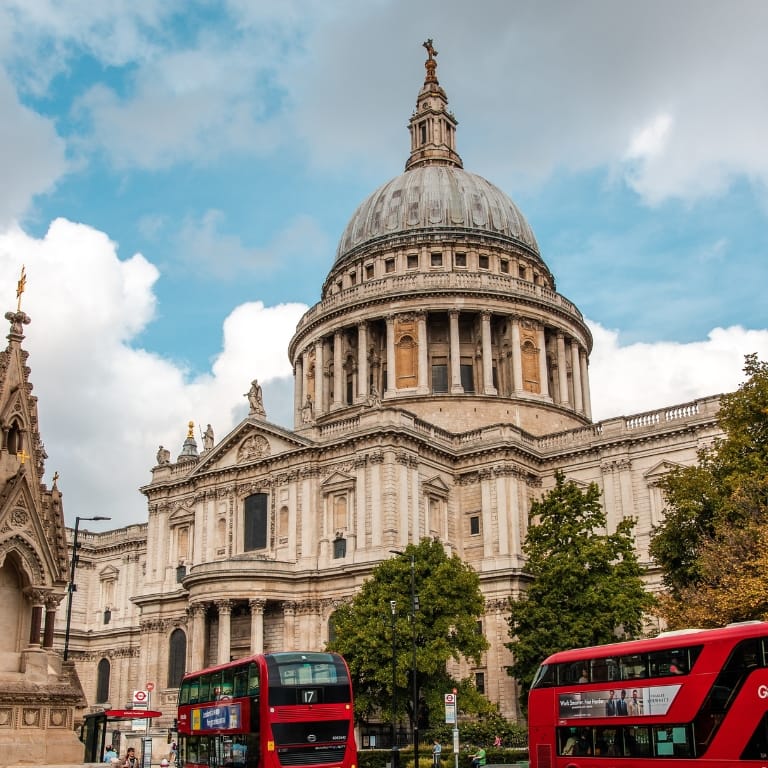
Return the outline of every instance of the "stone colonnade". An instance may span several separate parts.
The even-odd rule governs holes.
[[[41,646],[45,648],[53,648],[54,638],[54,631],[57,609],[62,598],[60,595],[55,595],[44,589],[29,588],[24,591],[25,598],[32,605],[29,641],[29,646]]]
[[[248,647],[238,646],[236,656],[252,655],[271,650],[298,650],[317,647],[322,633],[324,601],[313,600],[299,601],[269,601],[263,598],[237,598],[191,602],[187,610],[189,617],[188,669],[198,669],[211,665],[226,663],[233,659],[232,619],[235,608],[241,613],[247,611],[250,616],[248,637],[249,641]],[[215,617],[217,622],[213,657],[207,639]],[[265,623],[265,613],[269,610],[270,615],[269,638]]]
[[[535,395],[591,418],[587,349],[580,340],[562,331],[519,316],[453,309],[443,312],[415,311],[372,318],[316,337],[294,359],[296,424],[308,421],[307,408],[313,418],[349,405],[367,403],[383,389],[383,397],[388,400],[398,395],[463,394],[510,397]],[[440,330],[448,318],[446,339],[440,339]],[[440,368],[444,368],[444,387],[436,382],[442,381]]]

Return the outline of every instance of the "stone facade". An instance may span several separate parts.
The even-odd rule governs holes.
[[[55,479],[50,490],[41,482],[46,456],[39,432],[36,396],[32,395],[26,351],[21,348],[23,326],[31,320],[20,308],[24,282],[23,275],[18,288],[19,306],[4,316],[11,324],[7,348],[0,355],[0,615],[3,619],[0,647],[0,765],[26,761],[38,764],[80,762],[84,753],[73,731],[78,714],[86,704],[72,661],[64,661],[54,648],[56,611],[65,595],[67,580],[67,549],[61,498]]]
[[[660,521],[664,505],[656,483],[671,467],[696,461],[696,451],[718,435],[716,397],[651,412],[592,423],[589,378],[591,335],[577,307],[559,293],[528,224],[509,197],[488,182],[465,171],[455,144],[455,122],[436,76],[435,51],[429,45],[426,78],[410,122],[411,150],[405,173],[381,187],[362,204],[345,230],[319,302],[302,317],[288,350],[294,370],[294,430],[269,423],[255,380],[250,393],[251,413],[226,436],[199,451],[191,427],[176,461],[161,450],[143,492],[149,505],[147,523],[101,534],[83,533],[71,644],[89,704],[96,708],[129,704],[132,691],[154,682],[153,705],[165,713],[158,727],[171,725],[180,673],[268,649],[322,649],[328,638],[329,619],[340,602],[348,600],[389,552],[426,537],[437,538],[477,570],[487,604],[482,627],[491,645],[480,667],[459,666],[456,673],[471,674],[510,719],[519,717],[516,685],[507,675],[507,598],[525,588],[524,542],[530,503],[553,485],[557,469],[578,482],[599,484],[611,529],[626,516],[637,518],[637,551],[646,562],[651,528]]]

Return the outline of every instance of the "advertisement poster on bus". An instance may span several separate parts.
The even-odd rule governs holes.
[[[667,685],[636,688],[613,688],[604,690],[571,692],[559,695],[559,717],[564,719],[583,718],[665,715],[668,711],[681,686],[677,685]]]
[[[241,726],[240,711],[240,703],[236,704],[221,705],[197,708],[192,710],[192,728],[194,731],[217,730],[226,730],[237,729]]]

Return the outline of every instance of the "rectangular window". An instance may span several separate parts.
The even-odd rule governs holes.
[[[442,360],[438,362],[437,359],[432,366],[432,390],[436,393],[448,393],[448,372],[447,363]]]
[[[480,694],[485,694],[485,676],[484,672],[475,672],[475,686],[477,690]]]
[[[484,254],[480,254],[478,258],[478,264],[479,268],[485,270],[489,269],[489,256]]]
[[[478,515],[470,516],[470,535],[476,536],[480,534],[480,518]]]
[[[431,260],[431,266],[436,267],[442,266],[443,262],[443,258],[442,253],[434,252],[430,254]]]
[[[454,265],[457,267],[461,267],[463,268],[467,266],[467,262],[466,253],[460,252],[456,252],[454,259]]]
[[[350,286],[354,286],[356,283],[356,273],[353,271],[349,273],[349,282]]]
[[[267,507],[267,494],[259,493],[247,497],[244,502],[244,551],[263,549],[267,547],[267,530],[268,526]]]
[[[407,254],[407,269],[417,269],[419,265],[418,262],[418,254]]]
[[[366,280],[370,280],[374,278],[374,265],[372,264],[367,264],[365,267],[365,272]]]
[[[526,270],[525,266],[519,264],[518,269],[518,274],[519,278],[525,280],[526,278]]]
[[[460,372],[461,382],[464,392],[468,392],[470,393],[475,391],[473,365],[470,363],[466,363],[462,362],[460,365]]]
[[[390,258],[385,260],[385,273],[395,273],[395,258]]]
[[[346,539],[342,538],[336,538],[333,543],[333,555],[334,559],[340,559],[346,557]]]
[[[501,259],[500,262],[500,272],[506,274],[510,273],[509,272],[509,261],[505,259]]]

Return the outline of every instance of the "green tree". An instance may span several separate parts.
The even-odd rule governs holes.
[[[559,650],[616,641],[618,634],[631,639],[640,635],[643,614],[653,606],[653,598],[644,588],[641,568],[635,554],[632,533],[634,520],[626,518],[619,523],[614,533],[602,533],[608,523],[600,502],[600,492],[596,484],[590,484],[585,491],[558,471],[555,487],[540,500],[532,503],[529,518],[529,528],[523,548],[531,581],[526,591],[511,600],[509,622],[511,642],[506,645],[514,653],[514,662],[507,672],[519,681],[523,703],[539,665],[546,656]]]
[[[753,354],[746,357],[744,371],[748,378],[737,391],[721,397],[718,421],[724,435],[711,447],[699,452],[697,465],[675,469],[661,483],[668,503],[664,521],[653,533],[650,552],[663,571],[663,580],[668,592],[660,601],[661,614],[672,628],[690,625],[715,626],[732,621],[766,617],[766,602],[760,599],[756,585],[761,583],[761,566],[764,562],[766,541],[763,529],[768,519],[768,365]]]
[[[392,705],[393,622],[395,667],[396,719],[406,712],[409,718],[413,717],[411,672],[414,630],[411,607],[411,558],[418,605],[415,615],[416,663],[423,714],[442,710],[444,694],[460,684],[447,674],[446,665],[449,659],[471,658],[477,665],[488,644],[476,625],[483,613],[484,603],[476,572],[455,555],[449,557],[438,540],[423,539],[418,545],[409,545],[400,556],[395,556],[378,565],[351,602],[340,607],[334,614],[334,637],[327,647],[342,654],[349,665],[356,697],[356,715],[364,721],[376,713],[391,721]],[[390,601],[395,601],[395,613],[393,617]],[[469,697],[463,696],[464,705],[470,704]],[[428,722],[421,720],[419,727],[426,727]]]

